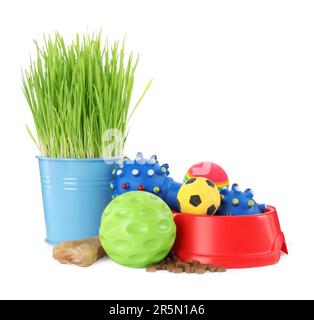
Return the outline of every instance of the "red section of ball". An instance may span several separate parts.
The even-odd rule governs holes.
[[[143,191],[144,190],[144,186],[142,185],[141,184],[138,188],[139,191]]]
[[[225,184],[228,184],[228,177],[226,173],[223,168],[216,164],[212,162],[201,162],[194,165],[188,170],[187,174],[190,178],[193,177],[203,177],[208,179],[215,183],[219,186],[221,186]]]
[[[126,183],[123,183],[122,185],[122,189],[127,189],[127,187],[128,187]]]

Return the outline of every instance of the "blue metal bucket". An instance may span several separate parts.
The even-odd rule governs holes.
[[[112,172],[115,162],[120,158],[100,159],[71,159],[38,157],[40,173],[47,236],[46,241],[51,244],[55,244],[67,240],[77,240],[98,235],[101,216],[105,207],[111,200],[112,196],[112,192],[109,185]]]

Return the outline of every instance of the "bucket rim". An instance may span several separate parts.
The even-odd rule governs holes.
[[[55,161],[66,162],[91,162],[110,161],[119,161],[123,159],[123,156],[119,157],[101,158],[61,158],[51,157],[41,156],[37,155],[36,158],[39,160]]]

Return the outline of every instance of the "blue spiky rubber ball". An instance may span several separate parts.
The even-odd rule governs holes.
[[[267,205],[257,203],[253,198],[254,194],[252,189],[248,188],[243,192],[239,188],[238,184],[233,184],[230,191],[227,187],[220,190],[221,198],[221,205],[218,211],[218,215],[227,216],[237,216],[254,215],[264,213]]]
[[[113,199],[105,209],[102,216],[99,233],[101,243],[105,251],[111,259],[120,264],[128,267],[143,268],[159,262],[165,258],[171,249],[175,240],[176,234],[176,226],[173,219],[173,215],[167,204],[157,196],[147,192],[141,191],[130,191],[119,196]]]

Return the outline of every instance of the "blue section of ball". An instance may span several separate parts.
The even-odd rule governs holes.
[[[239,188],[237,184],[233,184],[231,190],[224,188],[220,190],[221,198],[221,205],[216,215],[231,216],[252,215],[264,213],[266,206],[265,204],[258,204],[253,198],[254,195],[252,189],[246,189],[243,193]]]
[[[142,153],[138,153],[136,159],[132,160],[126,157],[121,164],[117,166],[113,172],[113,177],[111,183],[113,191],[113,198],[129,191],[145,191],[156,195],[166,202],[170,208],[176,211],[179,211],[177,200],[177,194],[182,184],[176,182],[171,178],[169,176],[169,165],[167,164],[160,165],[155,154],[149,158],[151,159],[145,159]]]

